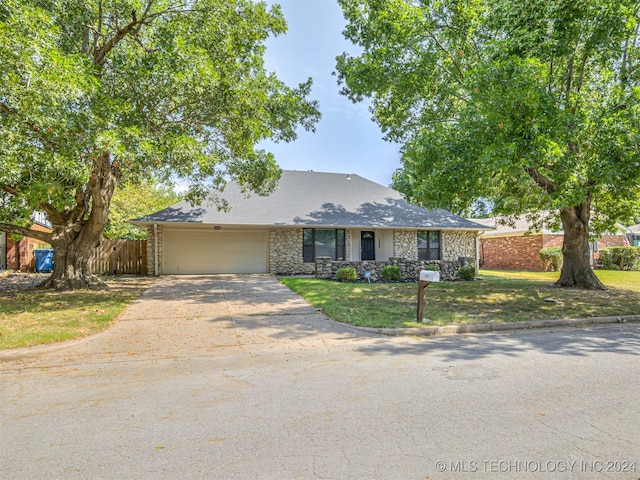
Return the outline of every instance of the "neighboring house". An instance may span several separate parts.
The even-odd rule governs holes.
[[[355,175],[298,171],[283,171],[278,187],[271,195],[264,197],[255,194],[247,198],[236,183],[230,182],[220,197],[228,202],[229,209],[223,212],[210,202],[193,207],[185,201],[153,214],[130,221],[148,230],[148,272],[158,274],[264,273],[278,275],[306,274],[326,278],[333,277],[338,266],[354,265],[361,276],[368,270],[376,280],[384,264],[397,263],[405,278],[416,278],[417,272],[426,263],[438,263],[444,278],[454,278],[462,264],[477,264],[477,236],[484,226],[442,210],[427,210],[407,203],[398,192]]]
[[[629,232],[628,234],[627,232],[627,237],[629,245],[632,246],[636,246],[640,247],[640,224],[638,224],[627,228]]]
[[[493,269],[543,271],[548,267],[540,258],[539,251],[544,248],[557,247],[562,247],[564,236],[563,232],[555,232],[547,229],[531,231],[531,223],[523,216],[516,218],[514,226],[501,225],[503,218],[499,217],[473,220],[493,229],[483,233],[480,238],[480,268]],[[624,245],[624,232],[613,235],[604,235],[599,239],[591,243],[591,261],[593,265],[598,259],[600,250],[607,247]]]
[[[12,235],[5,232],[0,232],[0,269],[5,269],[19,271],[35,271],[35,257],[34,253],[36,249],[49,249],[52,247],[48,243],[29,237],[23,237],[18,241],[13,240]],[[51,225],[44,214],[35,211],[32,217],[34,223],[30,228],[34,230],[51,232]]]

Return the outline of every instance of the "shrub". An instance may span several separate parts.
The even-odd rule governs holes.
[[[401,274],[400,267],[396,265],[387,265],[383,267],[381,276],[383,280],[390,281],[401,281]]]
[[[336,277],[338,281],[347,282],[352,282],[356,281],[357,277],[356,271],[354,267],[340,267],[336,273]]]
[[[470,265],[465,265],[467,266],[462,266],[459,270],[459,274],[462,279],[465,280],[474,280],[476,276],[476,270],[474,266]]]
[[[563,263],[563,256],[561,247],[550,247],[548,248],[544,248],[539,251],[540,258],[541,258],[545,265],[545,271],[557,271],[561,270]]]
[[[615,270],[640,270],[640,247],[608,247],[610,248],[605,248],[600,251],[600,259],[604,269]]]
[[[433,271],[438,271],[440,270],[438,266],[439,265],[433,264],[429,264],[424,267],[424,270]]]

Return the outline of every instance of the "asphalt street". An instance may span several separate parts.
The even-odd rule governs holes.
[[[108,333],[65,346],[0,357],[0,479],[301,479],[640,479],[640,324],[419,338],[372,335],[330,321],[268,276],[255,277],[250,288],[239,277],[161,278]]]

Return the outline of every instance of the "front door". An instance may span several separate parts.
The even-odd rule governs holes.
[[[361,261],[370,260],[375,260],[375,235],[373,231],[361,231]]]

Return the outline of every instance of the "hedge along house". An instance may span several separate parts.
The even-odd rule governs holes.
[[[229,205],[226,211],[218,209],[213,201],[194,206],[184,201],[156,213],[130,221],[148,231],[148,271],[156,274],[269,273],[276,275],[314,275],[321,278],[333,278],[338,267],[348,265],[355,266],[361,278],[367,270],[375,281],[385,264],[399,264],[404,278],[416,279],[420,268],[429,263],[439,265],[443,278],[455,278],[461,266],[467,264],[477,265],[478,256],[477,237],[487,227],[443,210],[427,210],[406,202],[398,192],[353,174],[322,173],[309,171],[283,171],[277,189],[269,196],[246,196],[235,182],[230,182],[220,195]]]

